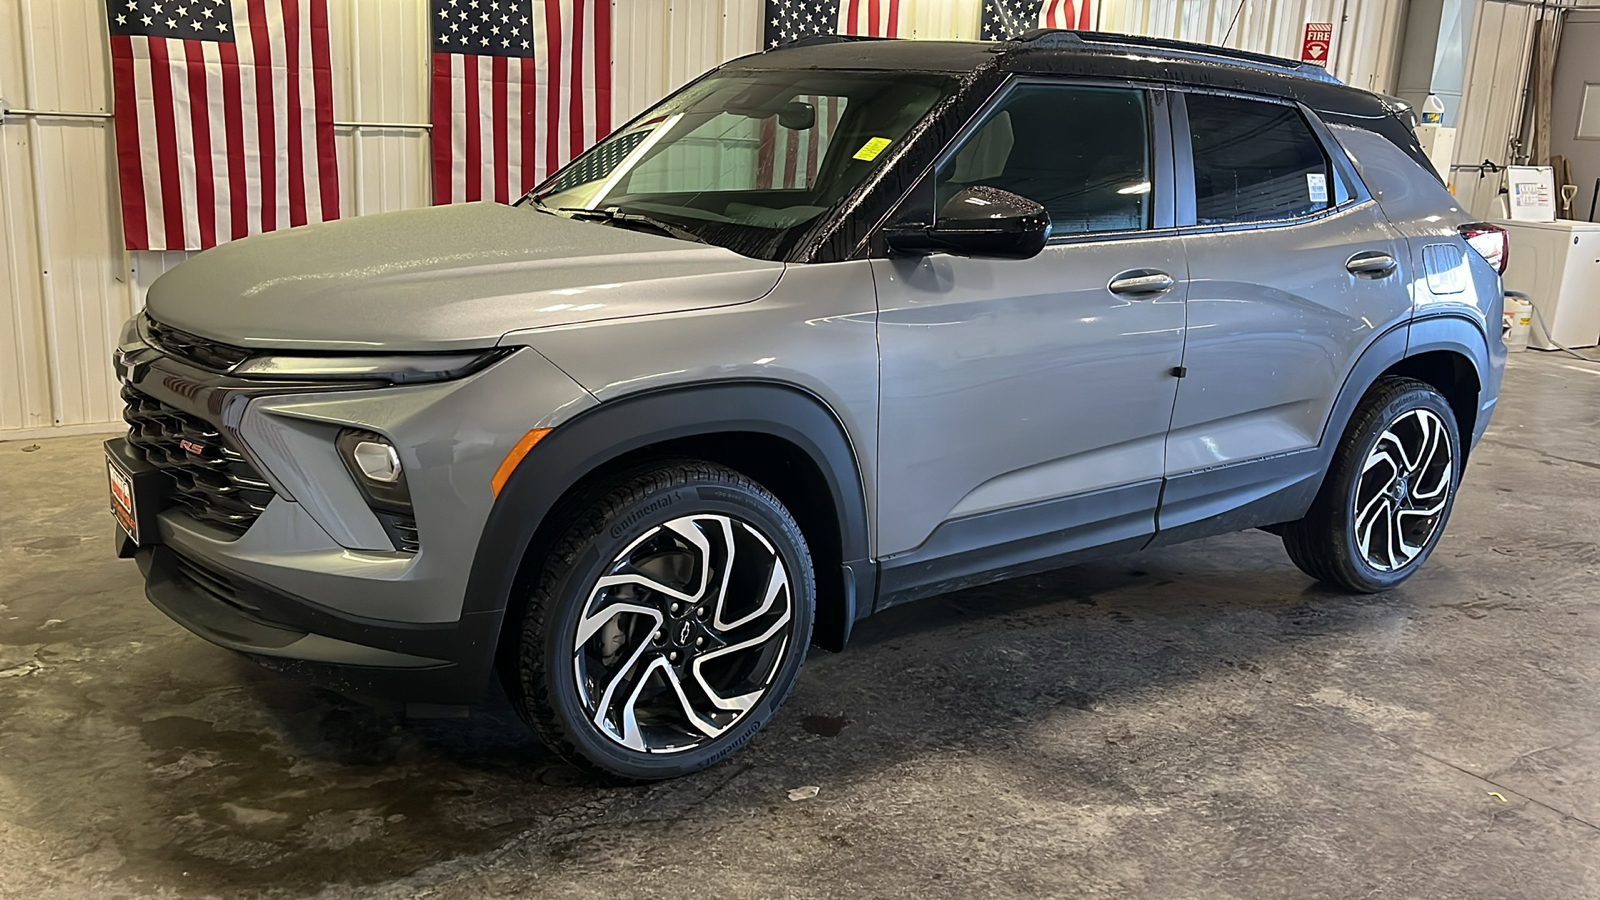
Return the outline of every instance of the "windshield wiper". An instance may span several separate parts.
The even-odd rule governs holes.
[[[561,207],[553,211],[568,214],[571,219],[602,222],[618,225],[643,225],[669,237],[701,243],[709,243],[704,239],[681,227],[644,214],[624,211],[619,207],[611,207],[600,209],[591,209],[579,207]]]

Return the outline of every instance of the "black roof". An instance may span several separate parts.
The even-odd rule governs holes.
[[[836,214],[819,217],[804,234],[783,236],[784,244],[767,246],[751,255],[805,262],[856,258],[880,221],[921,180],[964,127],[1015,75],[1067,75],[1114,81],[1200,88],[1297,100],[1315,112],[1337,139],[1346,128],[1379,134],[1407,154],[1423,170],[1434,173],[1397,101],[1340,83],[1321,69],[1258,54],[1161,40],[1100,33],[1040,30],[1003,42],[922,41],[818,35],[733,60],[714,70],[741,72],[827,70],[843,73],[868,71],[945,76],[953,84],[950,94],[924,117],[873,175],[839,204]]]
[[[1148,81],[1289,97],[1320,111],[1363,117],[1392,114],[1394,106],[1384,97],[1344,85],[1320,67],[1256,53],[1160,39],[1107,33],[1041,29],[1004,42],[908,40],[828,35],[813,36],[730,62],[730,66],[745,68],[889,69],[951,73],[997,72],[1093,76]]]

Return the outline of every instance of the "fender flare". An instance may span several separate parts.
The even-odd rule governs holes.
[[[1427,316],[1414,320],[1409,331],[1408,358],[1434,352],[1445,352],[1466,359],[1477,387],[1471,411],[1472,422],[1457,422],[1462,429],[1463,463],[1467,459],[1487,426],[1490,414],[1497,399],[1497,369],[1491,346],[1488,323],[1464,313],[1446,312]]]
[[[866,496],[859,461],[847,432],[831,409],[813,394],[788,385],[762,382],[736,382],[663,389],[615,399],[583,412],[554,429],[527,454],[505,484],[488,514],[468,578],[464,613],[506,611],[526,553],[536,533],[565,492],[590,473],[628,453],[661,442],[721,432],[751,432],[775,437],[793,444],[809,457],[827,483],[836,515],[843,567],[842,619],[826,634],[820,607],[815,642],[828,649],[841,649],[855,620],[871,609],[876,573],[871,564]],[[819,587],[829,573],[818,572]]]
[[[1467,358],[1473,367],[1481,388],[1484,382],[1484,373],[1491,369],[1488,339],[1484,324],[1475,318],[1459,313],[1441,313],[1414,319],[1410,326],[1406,356],[1415,356],[1423,353],[1443,350],[1455,352]]]
[[[1382,374],[1407,358],[1434,351],[1450,351],[1465,357],[1473,366],[1481,388],[1484,372],[1489,365],[1487,343],[1481,325],[1470,317],[1452,313],[1429,316],[1398,324],[1371,342],[1359,357],[1347,376],[1324,426],[1319,446],[1319,464],[1325,474],[1342,434],[1362,397]]]

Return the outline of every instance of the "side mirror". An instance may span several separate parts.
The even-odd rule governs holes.
[[[797,131],[810,129],[815,125],[816,119],[815,107],[811,103],[800,101],[791,101],[779,109],[778,116],[778,123],[784,128]]]
[[[1019,195],[997,188],[978,185],[961,189],[942,207],[934,224],[912,223],[888,227],[884,236],[891,250],[898,254],[919,255],[942,252],[966,256],[1011,259],[1030,259],[1042,250],[1050,236],[1051,226],[1048,213],[1042,205]]]

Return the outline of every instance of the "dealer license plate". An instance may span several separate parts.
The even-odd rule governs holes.
[[[136,545],[140,543],[137,509],[132,475],[123,470],[112,458],[108,456],[107,463],[111,512],[118,523]]]

